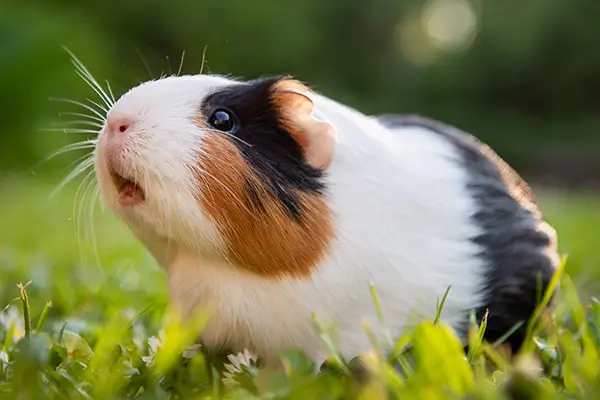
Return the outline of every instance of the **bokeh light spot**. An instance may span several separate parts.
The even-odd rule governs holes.
[[[433,0],[426,5],[422,14],[422,23],[429,38],[433,45],[441,48],[445,50],[461,50],[469,46],[472,42],[476,34],[477,22],[477,16],[471,4],[466,0]]]

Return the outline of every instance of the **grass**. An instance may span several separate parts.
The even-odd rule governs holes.
[[[96,212],[93,219],[94,235],[76,231],[77,223],[78,209],[74,209],[75,185],[71,185],[55,198],[48,198],[54,185],[31,179],[8,177],[0,182],[0,398],[39,399],[80,398],[201,399],[222,395],[232,399],[281,398],[313,399],[353,398],[486,399],[528,398],[597,398],[600,394],[600,304],[591,296],[598,292],[600,280],[600,251],[595,244],[600,218],[597,194],[544,192],[541,197],[544,210],[559,231],[561,251],[569,255],[557,305],[551,315],[542,315],[537,319],[525,352],[510,360],[497,347],[479,340],[485,325],[471,324],[471,351],[465,355],[453,331],[433,317],[394,342],[396,369],[378,351],[386,343],[374,343],[373,352],[364,357],[368,372],[358,376],[352,362],[333,361],[320,373],[315,375],[309,361],[295,351],[282,354],[286,370],[277,372],[261,370],[252,364],[239,366],[240,373],[233,375],[236,384],[223,386],[220,377],[193,346],[193,339],[206,321],[204,315],[182,325],[169,312],[164,274],[124,227],[106,212]],[[87,204],[81,215],[89,216]]]

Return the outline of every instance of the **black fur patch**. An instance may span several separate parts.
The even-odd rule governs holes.
[[[543,218],[530,188],[506,163],[473,136],[436,121],[416,116],[404,116],[387,115],[378,117],[383,124],[392,128],[399,128],[403,126],[419,126],[441,135],[454,145],[460,153],[464,167],[471,178],[467,188],[475,199],[477,206],[471,217],[482,231],[480,235],[471,239],[481,247],[481,256],[485,262],[484,279],[486,283],[481,292],[485,295],[485,304],[477,310],[478,321],[489,310],[486,334],[486,339],[491,342],[499,339],[519,323],[524,324],[506,340],[514,351],[519,349],[525,337],[527,323],[548,285],[557,267],[547,253],[555,249],[554,239],[540,229],[539,225]]]
[[[322,194],[324,187],[322,171],[312,168],[306,161],[302,150],[298,144],[282,125],[278,111],[272,101],[273,86],[283,77],[271,77],[232,85],[208,95],[202,105],[202,111],[208,120],[214,109],[224,108],[234,113],[237,120],[237,126],[231,133],[224,133],[238,148],[260,178],[280,201],[288,212],[296,221],[301,222],[302,212],[298,196],[298,190]],[[254,188],[247,185],[247,201],[255,211],[264,210]]]

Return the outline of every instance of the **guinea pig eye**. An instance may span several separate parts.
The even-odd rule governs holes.
[[[233,115],[229,112],[222,109],[218,109],[213,112],[208,121],[211,126],[221,131],[227,132],[233,129],[235,124]]]

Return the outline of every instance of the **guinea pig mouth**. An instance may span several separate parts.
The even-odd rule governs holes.
[[[118,200],[119,204],[129,206],[136,205],[142,203],[145,199],[145,194],[143,189],[133,180],[124,177],[115,171],[111,169],[110,174],[113,182],[118,192],[119,196]]]

